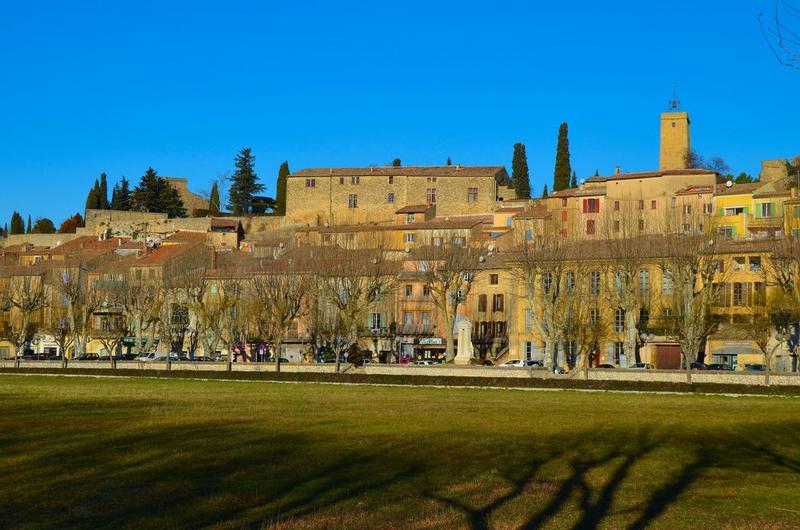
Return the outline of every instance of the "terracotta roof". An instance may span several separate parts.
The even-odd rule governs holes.
[[[503,166],[469,166],[452,165],[448,166],[395,166],[361,167],[317,168],[305,168],[288,176],[291,178],[342,176],[410,176],[425,177],[429,176],[442,177],[493,177],[498,181],[508,179],[508,174]]]
[[[172,259],[188,251],[197,247],[199,245],[185,244],[180,244],[176,245],[167,245],[159,247],[148,254],[146,256],[135,261],[131,266],[135,267],[148,266],[153,266],[162,265]]]
[[[239,220],[233,219],[225,219],[213,218],[211,221],[210,225],[211,229],[218,228],[216,229],[225,228],[239,229],[240,224]]]
[[[595,196],[606,195],[607,190],[605,186],[587,186],[582,189],[579,187],[560,190],[552,193],[548,198],[562,198],[582,196]]]
[[[514,219],[524,220],[531,219],[547,219],[551,217],[551,216],[546,206],[542,205],[538,205],[528,210],[516,215]]]
[[[702,194],[713,193],[715,189],[715,185],[690,185],[676,192],[676,195],[687,195]]]
[[[164,241],[171,243],[201,243],[207,240],[207,232],[200,232],[180,231],[165,238]]]
[[[399,209],[395,212],[396,214],[419,213],[425,213],[431,206],[423,204],[421,205],[409,205]]]
[[[752,183],[740,184],[734,184],[730,187],[728,187],[724,184],[718,184],[716,188],[716,195],[719,196],[731,195],[746,194],[750,194],[759,188],[763,186],[763,183],[757,182]]]
[[[659,177],[670,175],[712,175],[717,174],[713,171],[702,169],[674,169],[670,170],[645,172],[624,173],[608,176],[591,177],[585,181],[588,183],[607,182],[617,180],[640,179]]]

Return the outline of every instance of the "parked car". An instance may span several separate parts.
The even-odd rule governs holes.
[[[499,367],[504,368],[520,368],[524,366],[524,361],[521,359],[514,359],[512,360],[506,361],[506,362],[500,365],[499,366]]]
[[[559,366],[555,366],[553,369],[553,373],[556,374],[565,374],[566,372],[563,368]]]
[[[596,367],[598,368],[603,369],[613,369],[616,367],[612,364],[600,364]]]
[[[435,364],[434,361],[430,360],[417,360],[419,361],[414,361],[413,364],[415,366],[432,366]]]
[[[767,367],[763,364],[746,364],[744,367],[744,371],[751,372],[765,372]]]
[[[708,365],[705,364],[700,362],[694,362],[690,364],[690,369],[695,371],[699,371],[708,370]]]
[[[135,359],[141,362],[164,362],[168,360],[175,362],[180,360],[176,354],[169,354],[169,358],[166,353],[153,352],[141,355]]]
[[[651,369],[655,369],[655,368],[652,364],[648,363],[636,363],[631,366],[632,369],[645,369],[649,370]]]
[[[115,356],[117,361],[132,361],[136,360],[136,355],[135,355],[131,353],[122,353]]]
[[[47,356],[46,360],[57,361],[63,360],[62,359],[61,355],[57,354],[53,354],[48,356]]]
[[[100,358],[99,354],[95,353],[83,353],[74,358],[73,360],[78,361],[96,361],[100,360]]]
[[[707,370],[712,371],[733,371],[732,367],[726,364],[718,363],[714,363],[707,365]]]
[[[203,356],[196,356],[192,359],[192,361],[197,362],[213,362],[213,360],[211,357]]]
[[[264,361],[265,362],[270,363],[274,363],[276,362],[276,358],[272,357],[274,358],[269,358]],[[289,363],[290,361],[286,358],[281,357],[280,359],[280,363]]]

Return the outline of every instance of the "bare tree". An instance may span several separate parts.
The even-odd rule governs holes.
[[[545,344],[544,359],[545,368],[557,367],[559,346],[564,344],[572,327],[577,325],[576,303],[580,298],[582,291],[581,285],[588,281],[579,253],[579,248],[577,244],[557,235],[551,235],[524,242],[519,248],[515,273],[524,290],[533,325]]]
[[[67,364],[67,352],[74,342],[75,335],[70,326],[69,320],[63,311],[58,310],[56,304],[51,304],[45,312],[45,316],[42,323],[42,331],[53,337],[59,348],[62,368],[65,368]]]
[[[593,297],[586,288],[587,282],[581,282],[581,291],[580,295],[571,299],[570,317],[565,328],[565,341],[576,343],[576,353],[580,360],[579,368],[583,370],[585,379],[588,379],[588,371],[591,363],[600,353],[600,348],[610,334],[610,326],[603,310],[595,298],[592,304]]]
[[[347,344],[357,347],[368,315],[383,299],[392,296],[396,282],[397,262],[390,261],[385,247],[381,243],[375,247],[356,250],[337,249],[330,247],[320,247],[315,249],[315,260],[321,301],[334,309],[334,315],[327,314],[331,317],[321,321],[329,331],[346,334],[332,342],[340,345]],[[336,348],[336,365],[338,373],[341,360],[341,348]]]
[[[699,353],[709,336],[719,328],[719,321],[711,316],[711,307],[718,302],[725,286],[725,280],[730,272],[730,267],[726,267],[724,255],[720,255],[721,245],[701,234],[673,234],[660,239],[663,257],[659,260],[666,287],[663,299],[670,318],[664,320],[665,332],[681,346],[684,367],[687,371],[687,378],[691,377],[691,364],[697,361]]]
[[[764,38],[770,50],[781,65],[800,70],[800,7],[785,0],[775,0],[773,12],[766,16],[763,12],[758,15],[759,24]]]
[[[778,330],[786,339],[792,359],[792,371],[796,372],[798,368],[798,339],[800,339],[800,239],[794,236],[774,246],[771,256],[765,260],[763,271],[766,285],[775,288],[777,292],[770,305],[771,320]]]
[[[66,316],[69,327],[73,335],[74,351],[77,356],[86,352],[86,347],[91,338],[91,320],[94,313],[101,304],[102,298],[97,294],[96,290],[89,285],[87,277],[88,268],[86,262],[82,262],[73,267],[53,268],[51,281],[55,294],[59,296],[66,309]]]
[[[608,302],[613,309],[620,312],[624,320],[623,331],[623,344],[625,356],[629,366],[638,362],[637,356],[640,331],[641,317],[649,314],[650,298],[651,293],[650,268],[654,263],[653,258],[658,252],[658,241],[652,237],[647,236],[647,223],[653,221],[644,217],[644,211],[634,208],[634,203],[626,203],[617,211],[610,212],[605,225],[605,238],[603,242],[606,268],[605,292]]]
[[[483,247],[467,246],[449,241],[440,243],[421,247],[415,255],[417,271],[430,291],[430,299],[435,308],[439,311],[445,334],[446,344],[446,362],[452,362],[456,355],[454,332],[459,309],[467,300],[476,278],[481,273],[486,257]]]
[[[259,314],[257,321],[261,336],[272,343],[276,365],[276,371],[280,372],[282,346],[293,323],[302,314],[308,292],[309,285],[306,275],[287,271],[282,273],[270,273],[253,277],[253,291]]]
[[[135,340],[132,352],[137,355],[142,351],[146,352],[153,348],[158,330],[160,315],[164,302],[160,282],[153,278],[130,278],[134,271],[129,271],[127,281],[117,289],[117,299],[124,311]]]
[[[19,362],[24,353],[25,347],[31,339],[38,323],[35,318],[48,306],[50,298],[44,279],[40,273],[35,275],[13,276],[7,279],[7,285],[3,292],[5,300],[3,302],[4,309],[11,310],[11,338],[17,350],[16,366],[19,366]]]

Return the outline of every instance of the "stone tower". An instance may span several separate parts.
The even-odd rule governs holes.
[[[687,112],[677,111],[672,111],[661,113],[660,147],[659,170],[682,169],[687,167],[686,159],[690,151],[690,120]]]

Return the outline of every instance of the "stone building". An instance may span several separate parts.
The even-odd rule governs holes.
[[[436,216],[475,214],[491,212],[505,199],[514,199],[515,195],[505,168],[498,166],[454,166],[445,166],[330,168],[311,168],[301,170],[289,176],[287,187],[287,217],[293,222],[301,222],[312,226],[352,224],[368,222],[392,222],[397,210],[407,206],[420,205],[436,205]]]

